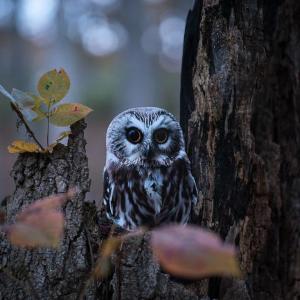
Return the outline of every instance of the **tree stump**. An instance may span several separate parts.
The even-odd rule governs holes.
[[[46,154],[28,153],[19,155],[11,173],[15,183],[15,190],[11,197],[7,198],[1,205],[6,214],[7,222],[12,222],[17,212],[29,204],[40,198],[53,194],[65,192],[71,187],[76,187],[78,192],[72,201],[67,202],[63,209],[66,220],[66,226],[64,238],[59,249],[41,249],[27,250],[13,246],[3,237],[0,243],[0,299],[75,299],[90,269],[93,256],[90,248],[100,243],[100,234],[97,240],[91,242],[92,236],[97,236],[98,228],[96,221],[96,209],[94,204],[85,202],[85,195],[90,186],[88,163],[85,150],[84,130],[86,126],[85,122],[81,121],[72,126],[72,133],[69,138],[68,146],[58,145],[52,154]],[[97,289],[90,289],[87,297],[92,298],[95,294]]]

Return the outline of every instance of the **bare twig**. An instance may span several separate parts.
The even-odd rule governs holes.
[[[35,136],[33,132],[26,121],[23,115],[15,104],[11,103],[11,106],[12,108],[16,113],[21,121],[24,125],[27,131],[34,140],[42,150],[45,150],[43,146],[40,143]]]
[[[84,229],[85,231],[88,244],[89,252],[91,260],[91,268],[94,269],[94,264],[95,266],[94,260],[93,251],[91,243],[91,238],[90,233],[84,224],[83,227],[84,225]]]

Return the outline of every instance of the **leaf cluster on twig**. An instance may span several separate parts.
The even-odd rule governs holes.
[[[13,89],[11,93],[5,90],[3,86],[0,85],[0,91],[4,96],[10,100],[12,109],[13,109],[24,126],[27,132],[34,142],[31,142],[19,140],[14,141],[8,148],[9,153],[39,152],[43,153],[48,152],[52,152],[54,148],[59,142],[70,134],[70,131],[63,131],[55,141],[50,144],[49,141],[49,136],[50,124],[63,127],[72,125],[74,123],[87,116],[92,110],[88,107],[79,103],[70,103],[58,104],[68,93],[70,86],[70,80],[68,74],[62,69],[58,70],[54,69],[41,76],[37,85],[38,95],[21,91],[17,89]],[[27,122],[35,122],[45,120],[47,121],[47,131],[46,135],[47,145],[45,148],[38,140]]]

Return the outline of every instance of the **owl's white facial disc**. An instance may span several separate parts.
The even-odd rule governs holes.
[[[112,162],[120,162],[127,165],[137,164],[142,165],[151,165],[156,166],[165,165],[169,165],[175,157],[179,155],[180,151],[184,150],[184,141],[182,131],[179,124],[172,114],[163,109],[152,107],[141,107],[127,110],[115,117],[112,121],[108,128],[106,137],[107,157],[107,163]]]

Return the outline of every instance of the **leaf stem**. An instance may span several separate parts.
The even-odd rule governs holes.
[[[50,124],[49,120],[50,122],[49,117],[50,105],[48,105],[47,118],[47,148],[49,145],[49,136]]]
[[[11,106],[13,110],[14,110],[21,121],[24,125],[26,129],[29,134],[42,150],[46,150],[44,148],[39,141],[38,141],[33,132],[26,121],[23,115],[16,105],[13,103],[11,103]]]

